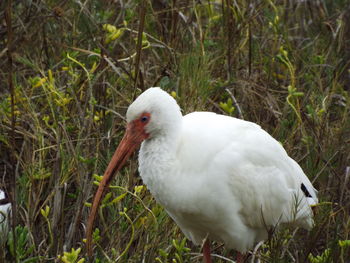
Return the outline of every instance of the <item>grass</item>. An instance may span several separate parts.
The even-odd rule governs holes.
[[[343,0],[327,1],[242,1],[105,1],[7,1],[0,2],[0,17],[3,22],[0,28],[0,84],[3,88],[0,92],[0,185],[12,194],[14,224],[7,243],[1,243],[0,262],[82,262],[85,257],[84,242],[89,206],[96,187],[93,182],[99,180],[122,135],[125,123],[124,116],[127,107],[142,90],[151,86],[160,86],[169,92],[174,92],[184,114],[196,110],[206,110],[244,118],[259,124],[283,144],[287,151],[301,166],[319,191],[320,204],[315,217],[316,225],[312,231],[289,229],[279,232],[261,246],[256,255],[263,262],[349,262],[350,202],[349,176],[350,172],[350,101],[349,90],[350,42],[349,3]],[[95,250],[96,262],[200,262],[199,249],[191,244],[147,191],[137,173],[137,163],[135,155],[113,183],[109,193],[103,200],[94,236],[97,246]],[[233,259],[235,254],[216,243],[213,253]],[[228,262],[217,257],[215,262]]]

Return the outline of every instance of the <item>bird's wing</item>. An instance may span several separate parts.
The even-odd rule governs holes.
[[[196,112],[185,116],[182,140],[181,161],[185,166],[205,167],[207,171],[201,174],[217,178],[208,178],[204,180],[221,180],[230,190],[231,196],[227,193],[223,198],[232,198],[232,203],[235,202],[244,223],[252,227],[260,228],[264,225],[270,227],[280,223],[292,222],[309,229],[313,223],[311,210],[308,205],[317,203],[316,191],[297,163],[288,156],[281,144],[256,124],[234,118],[207,112]]]

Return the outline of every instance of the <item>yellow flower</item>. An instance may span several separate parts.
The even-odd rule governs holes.
[[[177,93],[174,91],[173,91],[170,93],[173,98],[177,98]]]
[[[140,186],[135,186],[134,189],[134,194],[138,194],[141,193],[144,187],[143,185],[138,185]]]
[[[41,86],[48,80],[45,78],[40,78],[33,86],[33,88],[36,88]]]

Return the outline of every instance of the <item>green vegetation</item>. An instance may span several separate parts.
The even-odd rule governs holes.
[[[261,246],[254,256],[264,262],[348,262],[350,250],[350,10],[349,1],[340,0],[326,1],[229,0],[187,1],[57,1],[53,0],[13,1],[0,1],[0,161],[0,185],[15,194],[14,227],[6,243],[0,242],[0,262],[86,262],[84,239],[89,207],[98,182],[122,135],[125,124],[124,115],[127,107],[137,95],[149,86],[160,86],[175,97],[185,113],[197,110],[213,111],[256,122],[281,142],[288,152],[301,166],[319,191],[320,204],[316,209],[316,225],[310,233],[300,229],[287,229],[279,232]],[[137,173],[137,163],[135,155],[113,183],[103,200],[94,230],[95,262],[200,262],[199,249],[185,239],[182,233],[147,191]],[[215,243],[213,253],[234,260],[234,253]],[[223,258],[215,257],[215,262],[228,262]]]

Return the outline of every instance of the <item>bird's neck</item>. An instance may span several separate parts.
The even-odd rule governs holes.
[[[158,156],[161,155],[165,154],[170,156],[171,155],[175,153],[180,139],[181,127],[172,127],[172,129],[170,129],[166,132],[162,132],[158,133],[155,137],[148,139],[143,142],[141,147],[140,154],[150,154]]]
[[[167,181],[166,178],[170,171],[174,168],[174,164],[176,163],[176,156],[177,150],[181,136],[181,132],[180,127],[173,127],[174,130],[166,132],[162,134],[161,133],[154,137],[145,141],[142,143],[139,155],[139,168],[140,174],[144,182],[152,193],[157,195],[157,193],[162,192],[162,188],[166,189],[164,183]]]

